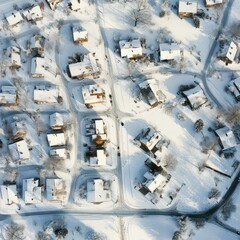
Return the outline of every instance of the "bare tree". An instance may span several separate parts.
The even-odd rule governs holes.
[[[107,240],[107,236],[103,234],[96,232],[92,230],[87,234],[87,240]]]
[[[20,224],[14,223],[16,222],[11,222],[11,223],[7,225],[3,228],[5,240],[22,240],[26,239],[24,233],[24,226]]]
[[[8,183],[13,183],[17,180],[16,179],[18,173],[16,168],[5,168],[4,172],[3,181],[3,182]]]
[[[130,18],[133,20],[135,28],[138,24],[150,24],[151,22],[151,13],[149,9],[149,6],[147,0],[135,0],[133,7],[133,9],[130,13]]]
[[[166,155],[163,159],[163,164],[165,168],[171,171],[174,171],[176,167],[178,162],[174,155],[170,154]]]
[[[60,158],[56,156],[51,156],[53,157],[49,157],[46,161],[45,163],[45,167],[47,170],[51,170],[53,171],[57,170],[61,170],[63,169],[65,164],[64,163],[64,159]]]
[[[232,124],[236,124],[236,123],[240,122],[240,108],[236,106],[233,107],[233,108],[228,111],[224,111],[223,110],[222,115],[228,123]]]
[[[216,188],[211,188],[210,192],[208,194],[208,198],[210,199],[214,198],[213,199],[217,200],[220,196],[221,195],[220,191]]]
[[[229,199],[223,206],[221,210],[221,215],[222,213],[223,218],[225,221],[229,219],[232,213],[236,211],[236,207],[233,203],[231,199]]]

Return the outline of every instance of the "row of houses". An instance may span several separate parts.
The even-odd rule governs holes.
[[[63,204],[66,200],[67,197],[66,184],[64,179],[54,178],[48,178],[45,180],[45,184],[41,184],[39,178],[29,178],[27,179],[23,179],[22,186],[21,185],[22,191],[22,193],[19,192],[19,189],[16,184],[8,185],[1,185],[0,190],[1,188],[1,195],[2,201],[5,205],[18,204],[19,202],[19,197],[21,193],[23,201],[26,205],[33,204],[38,204],[42,202],[43,200],[43,194],[45,191],[45,196],[48,201],[53,202],[58,202]]]

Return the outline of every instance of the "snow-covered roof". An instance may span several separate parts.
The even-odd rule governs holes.
[[[8,145],[11,156],[14,161],[25,160],[29,160],[30,156],[30,153],[26,142],[23,138],[23,140],[18,141],[14,143]]]
[[[156,175],[151,174],[153,173],[147,172],[144,175],[144,177],[148,180],[143,184],[150,190],[148,191],[153,192],[162,185],[166,183],[166,177],[159,173]]]
[[[61,179],[46,179],[46,197],[48,201],[62,201],[66,200],[66,196],[67,194],[65,180]]]
[[[92,55],[94,54],[86,54],[88,55],[84,55],[82,62],[73,63],[68,65],[71,77],[82,77],[93,74],[99,72],[99,69],[97,65],[96,58]]]
[[[80,0],[69,0],[68,2],[70,5],[72,10],[75,11],[79,10],[81,5],[80,2]]]
[[[64,133],[56,133],[52,134],[47,134],[47,137],[48,143],[50,147],[57,146],[61,146],[65,145],[66,142]]]
[[[37,34],[35,36],[31,37],[30,42],[30,48],[33,49],[43,49],[44,47],[44,38],[41,36]],[[38,61],[37,59],[36,61]]]
[[[235,138],[234,134],[230,128],[228,127],[225,127],[221,128],[215,131],[217,135],[218,135],[222,145],[224,151],[225,150],[229,149],[236,146],[237,146],[236,138]]]
[[[40,85],[42,86],[36,86],[36,89],[34,89],[34,102],[39,103],[52,104],[56,104],[58,103],[59,91],[58,87],[53,85],[53,86],[48,87],[44,85]]]
[[[240,77],[236,79],[235,79],[229,83],[229,90],[233,93],[236,98],[239,98],[240,96]]]
[[[20,66],[18,67],[22,66],[21,61],[20,49],[17,47],[11,46],[13,47],[8,47],[7,49],[7,53],[6,53],[9,58],[9,66]]]
[[[20,12],[19,12],[15,10],[13,11],[12,11],[6,14],[5,15],[7,21],[10,26],[13,26],[17,24],[23,20],[23,19]]]
[[[54,113],[50,115],[50,124],[51,128],[54,128],[52,129],[59,127],[63,127],[64,123],[63,120],[63,116],[59,113]]]
[[[238,48],[237,44],[232,41],[231,42],[226,53],[226,57],[230,60],[233,61],[237,53],[238,49]]]
[[[2,86],[1,88],[2,92],[0,94],[0,105],[16,104],[17,102],[17,91],[16,87],[12,86]]]
[[[103,184],[104,186],[104,181],[101,179],[93,179],[95,180],[88,181],[87,184],[87,201],[93,203],[99,203],[109,201],[111,200],[111,194],[110,190],[104,190]]]
[[[35,74],[44,76],[44,74],[48,68],[47,63],[46,65],[46,60],[44,58],[36,57],[37,58],[33,58],[31,62],[31,74],[33,75]]]
[[[189,90],[185,91],[183,91],[183,93],[187,98],[189,101],[191,105],[192,109],[196,109],[200,107],[202,105],[207,102],[208,99],[207,98],[202,89],[198,84],[197,86]]]
[[[148,128],[144,131],[143,136],[142,134],[138,140],[147,147],[148,150],[151,151],[163,137],[160,133],[161,132],[155,131],[155,130],[151,128]]]
[[[193,14],[197,13],[198,4],[197,0],[179,0],[179,13],[193,13]]]
[[[54,10],[56,9],[56,5],[62,1],[63,0],[45,0],[48,2],[51,9]]]
[[[138,39],[134,39],[136,40],[128,41],[124,41],[126,40],[119,41],[120,48],[121,52],[121,57],[125,57],[130,58],[138,57],[143,55],[143,51],[140,40]]]
[[[15,136],[19,134],[20,133],[26,133],[26,129],[25,124],[23,121],[15,121],[10,124],[11,126],[12,131],[12,135]]]
[[[159,89],[159,88],[155,79],[149,79],[139,84],[139,86],[143,94],[145,94],[147,98],[150,105],[152,106],[157,103],[162,102],[164,102],[166,97],[165,96]]]
[[[67,153],[65,148],[60,148],[56,149],[51,149],[50,152],[50,156],[54,157],[58,157],[64,159],[65,159],[67,155],[66,156]]]
[[[29,179],[24,179],[23,182],[23,198],[25,202],[25,204],[31,204],[40,203],[42,198],[42,189],[39,185],[39,179],[31,178]]]
[[[74,25],[72,29],[73,33],[73,38],[74,42],[82,41],[83,40],[87,40],[88,38],[88,32],[86,30],[82,30],[82,28],[77,25],[75,25],[75,27]]]
[[[106,165],[107,161],[107,159],[104,149],[97,149],[96,152],[96,156],[91,156],[90,159],[90,166],[96,166],[94,165],[101,166]]]
[[[84,102],[84,104],[88,104],[101,103],[104,101],[103,96],[102,96],[104,93],[103,89],[97,84],[92,84],[94,85],[86,85],[82,87],[82,94]]]
[[[205,0],[207,6],[213,6],[219,4],[221,4],[225,1],[221,0]]]
[[[28,21],[32,20],[36,21],[42,18],[43,17],[41,9],[39,5],[35,5],[37,6],[34,6],[30,8],[29,8],[22,12],[22,14],[26,17]]]
[[[13,203],[18,203],[17,190],[16,185],[1,185],[1,190],[2,202],[7,205],[11,205]]]
[[[97,119],[99,120],[95,120],[95,126],[96,134],[104,134],[105,133],[104,128],[104,123],[102,119]]]
[[[166,60],[170,60],[175,59],[180,57],[180,48],[178,44],[174,43],[168,44],[170,43],[161,43],[159,44],[160,52],[160,59],[161,61]]]

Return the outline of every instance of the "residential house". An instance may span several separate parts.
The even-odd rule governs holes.
[[[231,81],[230,82],[228,86],[229,90],[235,97],[237,101],[240,101],[240,77],[237,78]]]
[[[38,85],[40,86],[36,86],[34,90],[34,94],[33,99],[34,99],[34,103],[39,104],[57,104],[61,102],[60,99],[61,97],[59,91],[58,86],[53,85],[49,86],[43,85]]]
[[[16,204],[20,201],[18,201],[18,196],[16,184],[12,185],[1,185],[1,196],[2,202],[6,205],[10,205],[14,203]]]
[[[24,122],[22,121],[14,121],[9,125],[11,126],[12,134],[12,138],[14,139],[23,138],[26,134],[26,127]]]
[[[86,85],[82,87],[82,91],[83,101],[86,106],[91,106],[89,105],[104,103],[105,101],[105,92],[98,84],[95,84],[91,85]]]
[[[179,16],[183,17],[193,15],[191,14],[196,14],[198,10],[198,4],[197,0],[179,0],[179,4],[178,11]]]
[[[65,148],[58,148],[56,149],[51,149],[50,152],[50,157],[60,159],[66,159],[67,157],[67,152]]]
[[[64,127],[63,117],[62,114],[58,113],[54,113],[50,115],[50,125],[51,129],[56,130],[62,130]]]
[[[23,199],[26,205],[27,204],[37,204],[42,202],[42,188],[40,185],[40,179],[38,178],[28,178],[30,179],[25,179],[24,178],[22,187],[23,191]]]
[[[80,5],[81,7],[80,0],[69,0],[68,3],[69,8],[73,11],[77,11],[80,10]]]
[[[86,134],[87,136],[91,136],[91,138],[94,144],[98,145],[102,145],[107,139],[106,130],[106,126],[103,120],[101,119],[93,119],[91,123],[87,125],[86,126]]]
[[[193,88],[182,92],[183,96],[185,96],[192,110],[194,110],[198,109],[208,101],[208,100],[202,88],[198,85]]]
[[[1,87],[0,98],[0,106],[8,107],[17,106],[18,104],[18,95],[16,87],[12,86],[3,86]]]
[[[63,0],[46,0],[49,5],[51,9],[51,10],[55,11],[55,10],[57,6],[57,4],[58,4]]]
[[[143,49],[141,45],[141,43],[139,39],[134,39],[136,40],[127,41],[123,40],[119,42],[121,55],[122,58],[127,57],[125,58],[131,59],[135,59],[142,58],[143,56]]]
[[[19,69],[22,65],[21,61],[21,57],[20,48],[12,46],[13,47],[8,47],[6,51],[7,60],[6,58],[6,60],[9,68],[12,69]]]
[[[139,89],[140,87],[141,92],[147,99],[149,104],[153,107],[154,107],[161,103],[165,102],[166,98],[166,97],[159,88],[155,79],[149,79],[139,84]]]
[[[161,43],[159,44],[160,54],[160,61],[170,60],[179,59],[181,55],[181,53],[179,45],[176,43]]]
[[[230,63],[231,64],[234,60],[237,54],[238,50],[238,45],[233,41],[230,42],[230,43],[225,49],[223,56],[220,56],[221,59],[225,62],[226,62],[226,65]]]
[[[35,78],[42,78],[48,73],[50,73],[54,75],[56,74],[56,70],[55,67],[50,64],[50,62],[46,62],[48,61],[44,58],[38,57],[34,58],[33,58],[31,62],[31,76]]]
[[[66,184],[64,179],[46,179],[46,197],[48,201],[55,202],[60,202],[62,203],[66,201],[67,193],[66,188]]]
[[[210,7],[220,5],[224,3],[224,0],[205,0],[205,3],[206,7]]]
[[[37,34],[35,34],[30,40],[30,50],[33,51],[37,51],[40,55],[44,53],[45,40],[44,37],[41,36]],[[41,58],[34,58],[36,59],[31,61],[35,61],[35,66],[42,63],[44,65],[45,60]],[[42,73],[35,67],[35,69],[31,69],[33,70],[33,73],[31,74],[36,74],[36,76],[37,78],[39,74],[43,77]]]
[[[87,182],[87,202],[91,203],[98,204],[105,202],[111,201],[111,192],[110,190],[105,188],[104,185],[104,180],[100,179],[95,179]]]
[[[29,160],[30,158],[30,154],[28,146],[25,140],[23,139],[22,139],[8,145],[9,151],[13,161],[21,163],[21,161]]]
[[[99,166],[103,166],[107,165],[107,158],[106,153],[104,148],[99,148],[101,149],[96,148],[92,148],[88,150],[86,154],[87,156],[88,162],[89,160],[89,165],[94,167]]]
[[[42,11],[40,5],[37,5],[33,6],[27,9],[22,12],[23,16],[29,21],[33,21],[35,22],[43,19],[43,16]]]
[[[82,29],[79,25],[75,25],[72,27],[73,37],[73,41],[76,43],[80,43],[87,42],[88,40],[88,32],[86,30],[82,30]]]
[[[10,27],[14,27],[15,26],[22,21],[23,21],[23,19],[21,13],[15,10],[10,12],[9,12],[6,14],[5,15],[7,21]]]
[[[219,138],[220,145],[223,151],[223,152],[230,151],[235,151],[236,146],[238,145],[234,134],[230,128],[228,127],[222,127],[224,128],[217,129],[215,132],[216,134]]]
[[[82,58],[80,62],[72,63],[68,65],[69,70],[71,78],[82,78],[90,76],[93,76],[99,73],[99,68],[98,68],[95,56],[95,54],[91,54],[82,55]]]
[[[48,143],[50,147],[63,146],[67,143],[66,142],[65,136],[63,132],[59,133],[57,133],[47,134],[47,137]]]

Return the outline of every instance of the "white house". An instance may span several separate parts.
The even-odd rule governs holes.
[[[224,0],[205,0],[205,3],[206,7],[210,7],[222,4],[224,3]]]
[[[56,149],[51,149],[50,151],[50,155],[51,157],[55,157],[61,159],[66,159],[67,157],[67,152],[65,148],[58,148]]]
[[[180,58],[180,53],[181,53],[179,45],[176,43],[161,43],[159,44],[160,54],[160,60],[162,61],[167,60],[171,60],[175,59]]]
[[[235,148],[238,144],[237,145],[236,139],[233,132],[232,131],[229,127],[225,127],[218,129],[215,131],[220,140],[220,144],[223,150],[224,151]]]
[[[64,127],[63,117],[62,114],[58,113],[54,113],[50,115],[50,127],[54,130],[62,130]]]
[[[83,78],[89,76],[95,75],[95,74],[99,73],[99,68],[98,68],[96,60],[95,55],[90,53],[91,54],[84,55],[82,60],[81,62],[73,63],[69,64],[68,66],[71,78]]]
[[[58,4],[63,0],[46,0],[48,3],[51,9],[51,10],[55,11],[55,10],[57,6],[57,4]]]
[[[8,47],[6,53],[8,65],[9,68],[15,68],[17,69],[21,67],[22,65],[21,61],[21,57],[20,48],[12,46],[13,47]]]
[[[89,41],[88,40],[88,32],[86,30],[82,30],[81,26],[80,28],[79,25],[74,25],[72,29],[73,35],[73,41],[76,43],[80,43]]]
[[[103,120],[104,119],[93,119],[91,123],[86,125],[86,136],[89,136],[97,134],[104,134],[106,133],[105,129],[106,131],[106,126]]]
[[[88,181],[87,184],[87,202],[93,203],[97,204],[109,201],[111,201],[111,191],[109,190],[105,190],[104,187],[104,180],[100,179],[93,179],[95,180]]]
[[[84,104],[87,105],[97,104],[104,103],[105,101],[105,92],[98,84],[94,84],[92,85],[86,85],[82,87],[82,93]]]
[[[38,85],[40,86],[36,86],[34,90],[33,97],[34,103],[39,104],[58,104],[59,102],[60,94],[59,96],[59,91],[58,87],[54,85],[50,86],[40,85],[42,86]]]
[[[36,5],[27,9],[22,12],[23,16],[29,21],[37,21],[42,19],[43,17],[42,11],[39,5]]]
[[[40,54],[42,54],[44,51],[44,47],[45,41],[43,37],[37,34],[32,37],[31,36],[30,43],[30,49],[31,51],[35,50],[36,51]],[[42,63],[46,62],[40,58],[40,60],[38,59],[37,58],[35,63],[32,63],[36,65],[35,66],[38,64],[38,60],[40,65],[41,62],[39,61],[42,61]],[[37,74],[38,76],[38,71],[41,76],[41,74],[37,68],[36,70],[36,66],[35,69],[32,69],[33,73],[33,74]]]
[[[46,197],[48,201],[59,202],[65,202],[66,200],[67,193],[66,188],[66,184],[64,179],[46,179]]]
[[[6,14],[5,15],[7,21],[10,27],[16,26],[19,22],[20,23],[23,19],[20,12],[19,12],[15,10],[10,12],[9,12]]]
[[[187,99],[189,103],[192,110],[195,110],[199,108],[208,101],[208,100],[205,94],[204,93],[203,89],[198,85],[197,86],[191,89],[184,91],[183,90],[183,94]]]
[[[18,138],[22,137],[26,135],[26,127],[24,122],[22,121],[14,121],[10,124],[12,132],[12,137],[14,138]]]
[[[37,58],[33,58],[31,62],[31,73],[32,77],[37,78],[37,77],[41,78],[44,77],[45,74],[44,74],[47,69],[47,67],[46,62],[44,58],[36,57]]]
[[[231,63],[233,62],[236,56],[238,50],[238,46],[235,42],[231,41],[230,45],[228,47],[225,55],[226,61],[226,62]]]
[[[68,3],[69,8],[73,11],[77,11],[80,10],[80,5],[81,7],[80,0],[69,0]]]
[[[140,58],[143,56],[143,51],[140,40],[138,39],[134,39],[136,40],[128,41],[123,40],[119,42],[121,55],[122,59],[124,57],[131,59]]]
[[[64,146],[66,143],[66,141],[64,133],[55,133],[51,134],[47,134],[47,137],[48,143],[50,147],[59,146]]]
[[[231,81],[230,82],[228,86],[229,90],[235,97],[239,102],[240,100],[240,77],[237,78]]]
[[[198,9],[198,4],[197,0],[179,0],[179,5],[178,12],[180,16],[188,16],[192,14],[196,14]]]
[[[161,103],[165,102],[166,98],[166,97],[161,91],[159,88],[155,79],[149,79],[139,84],[139,87],[142,93],[147,99],[150,105],[153,107],[157,106],[160,102]]]
[[[16,87],[12,86],[3,86],[1,87],[0,98],[0,106],[10,107],[13,106],[17,106],[18,102],[18,96]]]
[[[89,159],[89,165],[92,166],[105,166],[107,163],[107,157],[104,149],[97,149],[94,151],[94,155],[91,155]]]
[[[153,193],[156,189],[164,187],[168,181],[168,179],[166,177],[159,173],[155,173],[147,172],[144,175],[144,176],[146,180],[143,184],[149,191]]]
[[[42,199],[42,187],[40,187],[39,179],[35,178],[31,178],[27,179],[24,179],[23,182],[23,187],[22,185],[23,193],[23,199],[26,205],[27,204],[34,204],[41,203]]]
[[[30,154],[26,141],[23,139],[8,145],[9,151],[11,156],[13,160],[14,161],[18,162],[19,161],[29,160],[30,158]]]
[[[19,201],[18,200],[18,196],[17,189],[16,185],[1,185],[1,192],[2,202],[7,205],[12,205],[10,204],[16,203],[16,205]]]

